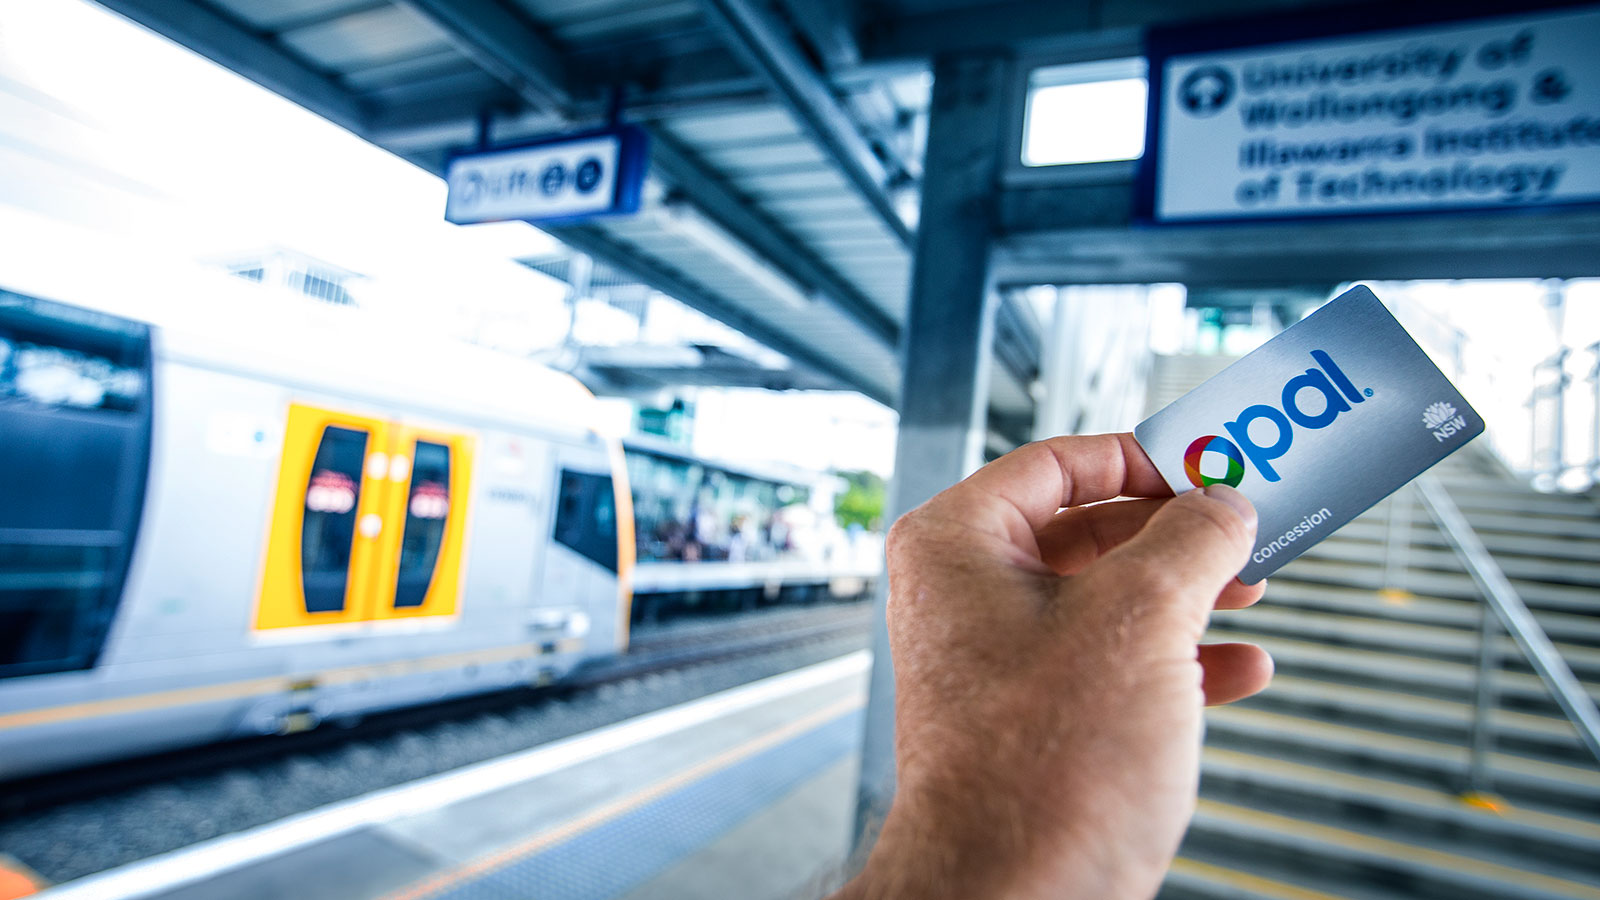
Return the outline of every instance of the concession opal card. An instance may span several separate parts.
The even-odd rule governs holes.
[[[1248,584],[1261,580],[1482,432],[1482,420],[1368,288],[1356,286],[1140,424],[1134,435],[1176,493],[1219,482],[1239,488],[1255,504],[1260,520],[1257,545],[1239,577]]]

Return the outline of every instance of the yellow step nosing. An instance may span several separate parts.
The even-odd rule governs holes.
[[[1491,880],[1538,887],[1585,900],[1600,900],[1600,887],[1419,845],[1397,841],[1286,816],[1201,798],[1196,811],[1213,817],[1270,830],[1277,834],[1289,833],[1358,852],[1413,863],[1419,862],[1448,871],[1464,873]]]
[[[1347,696],[1369,699],[1377,704],[1402,710],[1428,708],[1472,712],[1472,704],[1425,697],[1377,688],[1342,684],[1301,676],[1283,675],[1274,677],[1268,691],[1282,691],[1288,694],[1302,693],[1318,697]],[[1568,736],[1576,739],[1576,731],[1570,720],[1558,715],[1543,715],[1496,708],[1491,713],[1491,722],[1547,736]]]
[[[1275,623],[1290,621],[1328,624],[1335,630],[1345,625],[1351,633],[1364,629],[1390,632],[1425,632],[1429,635],[1453,639],[1470,638],[1465,649],[1476,654],[1476,632],[1445,626],[1376,617],[1352,613],[1331,613],[1275,608],[1267,606],[1259,609],[1224,611],[1232,614],[1215,621],[1227,623],[1221,630],[1249,630],[1253,618]],[[1600,665],[1600,648],[1558,641],[1553,644],[1565,658],[1578,660],[1590,665]],[[1502,657],[1514,658],[1518,653],[1514,639],[1502,634],[1498,640]],[[1352,649],[1394,654],[1393,650],[1360,646],[1353,647],[1337,646],[1336,649]],[[1320,640],[1285,636],[1281,640],[1298,641],[1333,647]],[[1348,633],[1339,635],[1343,639],[1362,640],[1362,635]],[[1408,659],[1417,658],[1401,652]]]
[[[1338,646],[1314,641],[1255,634],[1245,630],[1212,625],[1205,638],[1256,643],[1271,652],[1274,647],[1282,647],[1292,652],[1298,651],[1314,656],[1319,655],[1326,659],[1333,656],[1364,658],[1375,665],[1399,666],[1409,668],[1451,669],[1457,671],[1474,671],[1476,665],[1420,658],[1396,652],[1358,647]],[[1508,687],[1516,687],[1529,692],[1546,692],[1546,687],[1537,675],[1503,671],[1496,673],[1496,684],[1502,692]],[[1600,688],[1586,682],[1589,693],[1600,702]]]
[[[1229,749],[1205,747],[1203,757],[1254,771],[1271,772],[1313,784],[1338,786],[1351,793],[1362,793],[1379,798],[1396,798],[1444,810],[1460,809],[1457,796],[1450,792],[1336,770]],[[1498,817],[1519,824],[1600,841],[1600,823],[1549,813],[1510,806]]]
[[[1324,736],[1336,736],[1348,742],[1369,746],[1385,746],[1389,749],[1421,756],[1465,758],[1468,749],[1458,745],[1403,736],[1352,726],[1321,722],[1296,716],[1238,707],[1214,707],[1207,710],[1208,719],[1232,719],[1273,725],[1279,730],[1299,733],[1322,732]],[[1491,759],[1492,768],[1561,781],[1580,783],[1600,789],[1600,772],[1563,764],[1527,759],[1501,753],[1492,753]]]
[[[1277,900],[1348,900],[1348,898],[1298,886],[1251,873],[1180,856],[1174,859],[1170,869],[1212,882],[1220,882],[1236,889],[1246,890],[1273,897]]]

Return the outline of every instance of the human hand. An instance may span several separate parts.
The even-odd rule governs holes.
[[[1220,484],[1174,498],[1097,502],[1121,496],[1160,497],[1171,491],[1130,434],[1056,438],[1026,446],[992,463],[897,521],[888,538],[889,631],[896,676],[898,793],[867,866],[838,898],[1140,898],[1154,895],[1192,815],[1197,794],[1203,703],[1225,703],[1260,691],[1271,678],[1272,662],[1261,648],[1246,644],[1199,645],[1212,608],[1239,609],[1259,600],[1265,585],[1245,586],[1235,578],[1253,546],[1257,516],[1243,495]]]

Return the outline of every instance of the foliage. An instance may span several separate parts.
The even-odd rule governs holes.
[[[836,497],[834,510],[837,522],[844,528],[856,524],[868,530],[882,530],[886,491],[886,484],[883,478],[872,472],[863,470],[837,473],[847,482],[848,488]]]

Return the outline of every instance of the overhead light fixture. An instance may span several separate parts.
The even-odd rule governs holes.
[[[651,213],[653,220],[664,229],[688,240],[715,256],[736,272],[787,306],[799,310],[809,309],[813,301],[813,294],[766,262],[756,251],[686,201],[669,198],[653,208]]]

